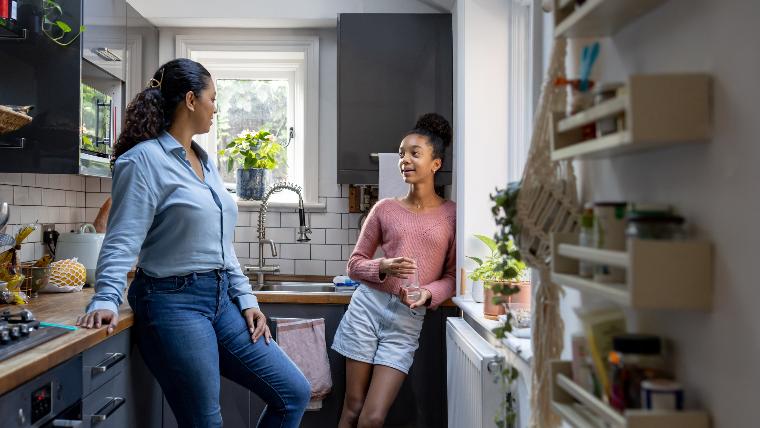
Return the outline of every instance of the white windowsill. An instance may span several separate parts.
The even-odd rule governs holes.
[[[476,322],[480,328],[475,328],[485,339],[497,347],[505,357],[508,363],[513,365],[521,374],[529,379],[531,374],[532,352],[532,348],[531,339],[523,338],[518,338],[511,334],[507,333],[507,338],[498,341],[491,330],[501,325],[499,321],[486,319],[483,314],[483,304],[475,302],[469,294],[460,296],[456,296],[451,300],[464,312],[468,321],[470,319]]]
[[[276,212],[295,212],[298,208],[298,202],[267,202],[268,210]],[[259,211],[262,203],[258,201],[238,200],[234,195],[231,195],[235,198],[239,211]],[[326,202],[310,203],[305,202],[304,207],[306,212],[326,212]]]

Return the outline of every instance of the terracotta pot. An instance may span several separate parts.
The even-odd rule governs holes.
[[[516,304],[521,304],[526,305],[530,309],[532,301],[531,285],[530,281],[522,281],[520,282],[512,283],[513,286],[516,285],[519,287],[519,292],[515,294],[509,295],[509,303]]]
[[[501,303],[495,304],[493,302],[494,293],[490,286],[490,284],[497,281],[484,281],[484,317],[489,318],[495,319],[502,315],[506,314],[504,306]]]

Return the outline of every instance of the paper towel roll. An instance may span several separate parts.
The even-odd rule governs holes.
[[[379,182],[378,195],[379,199],[401,197],[406,196],[408,192],[409,186],[402,178],[399,167],[399,157],[398,153],[379,153]]]

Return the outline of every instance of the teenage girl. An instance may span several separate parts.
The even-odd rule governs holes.
[[[398,199],[384,199],[377,202],[368,215],[348,264],[349,276],[364,283],[356,291],[336,333],[332,348],[346,357],[346,394],[339,427],[381,427],[390,408],[412,364],[426,310],[435,308],[455,293],[455,204],[440,197],[434,192],[434,176],[441,168],[445,149],[451,142],[452,131],[448,121],[438,114],[430,113],[421,117],[413,129],[406,134],[399,147],[399,172],[410,188],[406,197]],[[418,299],[410,298],[403,286],[414,280],[416,275],[421,286]],[[378,247],[382,249],[384,258],[373,258]]]

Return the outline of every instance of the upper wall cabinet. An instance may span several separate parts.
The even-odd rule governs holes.
[[[54,2],[31,0],[21,2],[18,15],[19,27],[26,30],[26,39],[0,39],[0,105],[33,105],[32,122],[16,131],[0,135],[0,172],[57,173],[78,173],[106,176],[111,175],[108,160],[112,145],[120,129],[125,102],[125,83],[127,79],[126,40],[127,5],[125,0],[58,0]],[[81,25],[86,28],[80,37],[75,37]],[[60,30],[67,27],[72,30],[65,34]]]
[[[338,182],[344,184],[376,184],[378,180],[378,166],[377,153],[396,152],[405,132],[411,129],[420,115],[430,112],[436,112],[453,121],[453,81],[452,20],[450,14],[340,14],[338,27]],[[437,184],[451,184],[452,157],[450,148],[446,153],[443,167],[436,177]]]

